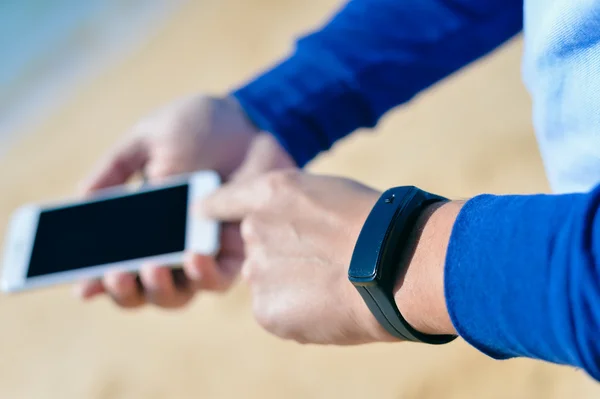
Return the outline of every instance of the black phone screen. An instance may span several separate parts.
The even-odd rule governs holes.
[[[41,211],[34,241],[27,277],[32,277],[105,264],[173,253],[182,252],[185,248],[189,185],[185,184],[116,198],[99,200],[95,202]]]

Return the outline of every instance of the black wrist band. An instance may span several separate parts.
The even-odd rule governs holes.
[[[430,335],[419,332],[406,321],[397,307],[394,296],[394,289],[398,276],[404,273],[408,262],[402,262],[402,256],[418,218],[427,206],[436,202],[444,201],[447,199],[422,191],[414,186],[391,188],[381,196],[370,213],[362,229],[356,244],[349,269],[349,279],[357,289],[373,314],[381,325],[393,336],[403,340],[433,344],[444,344],[456,339],[455,335]]]

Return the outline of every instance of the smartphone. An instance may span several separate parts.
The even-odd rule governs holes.
[[[47,205],[30,204],[21,207],[12,215],[6,236],[1,283],[2,292],[13,292],[99,277],[109,270],[134,271],[147,262],[180,268],[184,253],[189,251],[209,255],[215,254],[219,246],[219,227],[218,222],[201,218],[193,212],[194,204],[218,188],[220,184],[219,176],[214,171],[202,171],[190,175],[174,177],[157,185],[147,185],[137,189],[127,186],[108,189],[84,201]]]

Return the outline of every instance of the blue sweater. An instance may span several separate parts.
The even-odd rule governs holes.
[[[599,55],[595,41],[600,27],[593,17],[600,9],[600,1],[578,0],[526,0],[524,9],[522,0],[353,0],[320,30],[300,39],[293,55],[233,93],[251,118],[261,129],[272,132],[301,166],[342,137],[361,127],[373,127],[386,111],[413,98],[416,94],[490,51],[521,31],[525,12],[527,44],[525,75],[534,100],[534,118],[541,149],[555,191],[586,191],[594,187],[600,175],[600,146],[594,132],[600,132],[600,121],[596,93],[600,92]],[[446,298],[453,323],[460,335],[475,347],[496,359],[524,356],[583,368],[600,381],[600,340],[593,338],[600,333],[600,253],[600,220],[595,218],[600,202],[600,189],[584,194],[521,196],[478,196],[467,202],[454,226],[446,261],[445,278]]]

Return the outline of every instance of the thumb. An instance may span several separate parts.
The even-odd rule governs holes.
[[[296,167],[296,164],[271,133],[261,132],[253,139],[249,147],[244,160],[238,169],[231,175],[231,180],[243,180],[256,177],[266,172],[279,169],[286,169],[292,167]]]
[[[148,160],[148,151],[145,142],[140,138],[131,139],[120,145],[109,154],[98,166],[96,170],[82,185],[81,189],[84,193],[88,194],[97,190],[126,183],[131,176],[142,169]]]

